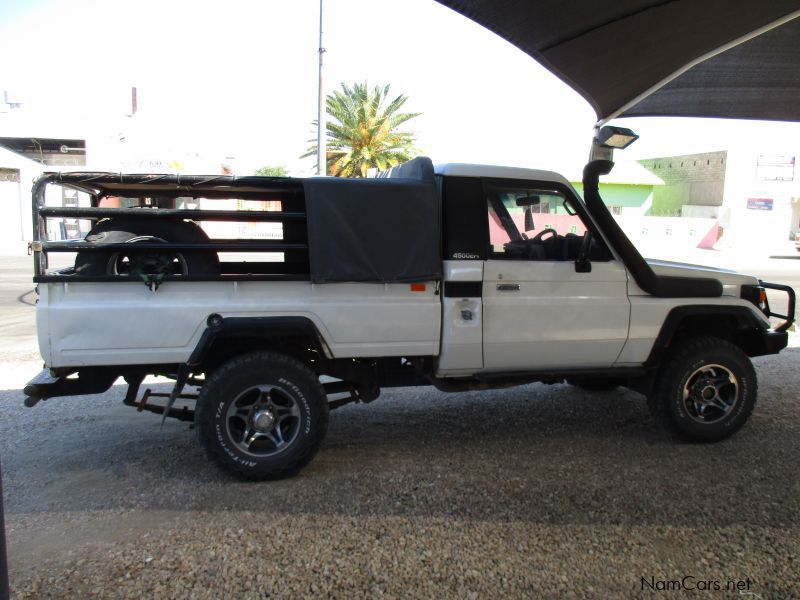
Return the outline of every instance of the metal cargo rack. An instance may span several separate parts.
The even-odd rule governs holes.
[[[220,275],[165,275],[159,281],[304,281],[309,280],[308,242],[304,192],[301,180],[283,177],[123,174],[96,172],[74,172],[70,173],[46,173],[35,182],[33,189],[33,209],[34,239],[29,248],[34,257],[35,282],[104,282],[141,281],[140,277],[129,275],[83,275],[69,268],[49,272],[48,253],[91,252],[107,253],[123,251],[127,254],[156,251],[189,252],[283,253],[283,261],[243,262],[220,262]],[[88,219],[94,224],[103,219],[149,219],[165,221],[280,223],[282,227],[282,238],[278,240],[250,239],[210,239],[208,243],[141,242],[100,244],[81,240],[48,241],[48,219]],[[165,208],[157,207],[177,198],[273,201],[279,201],[281,210],[229,210]],[[59,207],[46,205],[46,189],[51,183],[88,194],[90,198],[90,207]],[[155,205],[132,208],[100,207],[102,200],[109,197],[132,198]]]

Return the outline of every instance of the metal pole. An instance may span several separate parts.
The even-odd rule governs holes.
[[[6,545],[5,526],[3,504],[2,479],[2,470],[0,465],[0,600],[7,600],[10,595],[8,571]]]
[[[319,17],[319,45],[318,49],[319,61],[318,111],[317,160],[317,175],[327,175],[326,158],[326,149],[325,138],[326,126],[323,81],[323,55],[325,52],[323,45],[323,0],[320,0]]]

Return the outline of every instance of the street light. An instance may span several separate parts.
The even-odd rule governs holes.
[[[325,52],[323,45],[323,0],[320,0],[319,17],[319,44],[318,48],[319,58],[319,75],[318,98],[318,122],[317,145],[317,175],[327,175],[326,160],[325,130],[326,128],[322,68],[323,70],[323,55]]]

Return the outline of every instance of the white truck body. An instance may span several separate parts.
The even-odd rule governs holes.
[[[425,291],[411,291],[409,284],[270,282],[189,282],[162,286],[154,293],[140,283],[117,283],[110,298],[108,283],[40,283],[36,313],[39,347],[47,368],[111,365],[185,363],[203,335],[208,315],[216,312],[224,317],[298,316],[310,318],[320,333],[331,358],[409,356],[438,356],[438,376],[464,376],[482,371],[520,369],[533,363],[545,367],[602,367],[639,365],[646,360],[668,312],[685,303],[683,299],[655,298],[640,291],[617,260],[593,271],[592,279],[569,278],[569,265],[551,263],[543,267],[551,273],[510,273],[506,261],[445,261],[444,280],[483,282],[484,299],[441,298],[438,282],[425,282]],[[757,279],[730,272],[693,267],[661,266],[654,262],[656,272],[700,277],[713,273],[724,280],[725,296],[714,299],[694,299],[693,304],[744,306],[768,326],[767,318],[739,296],[740,285],[757,283]],[[511,298],[495,290],[499,281],[520,281],[521,290]],[[463,310],[472,312],[471,320],[464,320]],[[553,290],[560,292],[554,303]],[[555,271],[565,265],[563,275]]]
[[[164,284],[155,292],[136,282],[115,284],[113,297],[109,297],[107,283],[40,283],[37,315],[40,349],[48,367],[181,363],[186,362],[202,336],[208,315],[215,313],[225,317],[243,317],[298,316],[310,319],[320,333],[330,358],[385,356],[432,356],[439,352],[441,309],[436,282],[429,282],[424,292],[411,292],[409,284],[340,283],[320,285],[304,282],[187,282],[176,285]]]
[[[424,291],[412,291],[410,284],[271,282],[188,282],[161,286],[155,293],[140,283],[116,283],[110,296],[107,283],[40,283],[37,317],[40,351],[48,368],[186,362],[202,337],[208,315],[216,312],[224,317],[296,316],[309,318],[320,333],[329,358],[412,356],[436,356],[438,377],[460,377],[484,371],[523,369],[531,363],[546,368],[634,366],[645,362],[667,314],[687,301],[679,298],[656,298],[640,290],[617,258],[585,274],[575,273],[570,262],[512,263],[508,261],[444,261],[444,281],[481,281],[483,298],[442,298],[438,281],[424,282]],[[741,284],[758,284],[758,279],[724,270],[650,260],[657,274],[719,278],[723,284],[723,297],[691,300],[693,304],[741,306],[769,326],[768,320],[752,304],[740,298]],[[496,287],[504,282],[520,283],[519,293],[500,292]]]
[[[136,281],[113,284],[79,282],[40,283],[37,322],[40,351],[49,368],[134,364],[186,363],[202,336],[209,313],[225,317],[294,316],[309,318],[321,335],[328,358],[411,356],[436,356],[438,377],[466,376],[483,371],[523,369],[532,365],[549,368],[633,366],[645,362],[668,312],[687,301],[679,298],[656,298],[640,290],[617,255],[611,261],[595,264],[591,273],[576,273],[570,261],[444,260],[443,281],[473,281],[483,283],[482,298],[443,298],[438,281],[424,281],[424,291],[412,291],[410,284],[395,283],[223,282],[189,282],[166,284],[153,291]],[[693,299],[692,304],[723,304],[745,307],[768,326],[768,320],[752,304],[740,298],[741,284],[756,284],[758,279],[729,271],[662,261],[649,261],[657,274],[697,277],[716,276],[723,284],[723,298]],[[448,164],[435,167],[437,175],[529,180],[570,185],[564,177],[549,171],[480,165]],[[497,290],[503,284],[519,284],[520,290],[511,292]]]

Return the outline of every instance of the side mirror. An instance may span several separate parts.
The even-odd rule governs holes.
[[[529,208],[533,206],[539,205],[541,201],[540,196],[534,195],[530,195],[526,196],[523,196],[516,199],[516,205],[519,207],[524,207]]]

